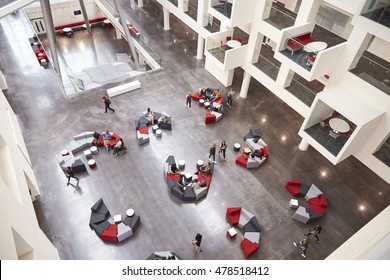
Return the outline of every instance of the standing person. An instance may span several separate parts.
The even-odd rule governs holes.
[[[110,133],[109,134],[109,130],[106,130],[106,133],[103,134],[104,144],[106,150],[109,151],[109,143],[112,137]]]
[[[105,106],[105,113],[107,113],[107,109],[112,110],[110,111],[115,112],[115,110],[110,107],[111,102],[107,97],[103,97],[103,102]]]
[[[225,140],[222,140],[221,145],[220,143],[219,154],[223,155],[222,156],[224,161],[226,161],[226,154],[227,144]]]
[[[303,258],[306,258],[306,252],[309,244],[311,240],[311,233],[307,233],[309,234],[305,234],[305,238],[300,241],[299,244],[300,249],[303,251],[301,255],[302,255]],[[293,245],[296,247],[298,247],[298,244],[295,242],[293,242]]]
[[[98,148],[96,149],[100,150],[100,133],[99,133],[95,131],[93,135],[94,139],[94,145]]]
[[[209,161],[212,156],[213,158],[214,163],[216,163],[215,160],[216,144],[213,144],[210,148],[209,153],[209,155],[208,159],[209,157]]]
[[[227,104],[231,109],[233,101],[233,97],[235,93],[232,88],[231,88],[227,95]]]
[[[146,115],[145,115],[149,120],[152,125],[154,125],[154,118],[155,116],[153,112],[150,108],[147,108]]]
[[[201,246],[200,246],[202,239],[202,235],[199,233],[197,233],[195,239],[191,241],[192,244],[197,246],[200,253],[201,252],[202,252]]]
[[[191,108],[192,96],[191,92],[188,92],[186,96],[186,108],[188,105],[188,108]]]
[[[68,178],[67,187],[70,183],[70,179],[73,178],[77,180],[77,184],[79,182],[79,178],[75,176],[71,166],[68,166],[66,172],[66,177]]]
[[[320,225],[316,225],[311,232],[311,235],[312,233],[315,237],[317,242],[320,242],[320,240],[318,236],[321,232],[322,230],[322,226]]]

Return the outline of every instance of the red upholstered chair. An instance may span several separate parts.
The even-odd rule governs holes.
[[[241,43],[243,42],[243,39],[240,37],[238,37],[237,40],[238,41]]]
[[[227,208],[226,215],[227,218],[232,226],[237,226],[239,222],[241,210],[241,207],[233,207],[231,208]]]
[[[206,113],[205,124],[209,124],[217,122],[216,121],[216,117],[215,115],[210,113],[211,112],[208,112]]]
[[[249,257],[254,253],[260,248],[260,245],[258,243],[249,241],[248,239],[244,238],[241,243],[241,246],[245,256],[247,258]]]
[[[117,235],[117,225],[115,224],[111,224],[107,229],[103,231],[101,236],[104,241],[114,242],[118,242]]]
[[[245,168],[247,167],[247,163],[248,159],[244,157],[244,154],[242,154],[242,155],[237,158],[236,157],[235,163]]]
[[[225,44],[223,44],[222,40],[221,42],[221,48],[225,50],[227,50],[229,47]]]
[[[168,173],[167,176],[167,178],[169,178],[173,180],[180,181],[181,177],[180,179],[180,174],[178,174]]]
[[[211,174],[210,174],[205,177],[203,177],[203,171],[200,170],[198,174],[198,180],[200,181],[205,180],[206,184],[206,187],[209,187],[210,185],[211,180],[212,176]]]
[[[299,195],[300,193],[300,183],[301,185],[300,179],[294,179],[296,180],[291,180],[286,183],[285,187],[294,197]]]
[[[139,129],[138,131],[142,134],[149,134],[149,131],[147,126],[144,127]]]
[[[263,148],[264,152],[264,157],[268,158],[269,156],[269,146],[266,146]]]
[[[226,41],[228,41],[232,39],[232,37],[231,36],[227,36],[226,39]]]

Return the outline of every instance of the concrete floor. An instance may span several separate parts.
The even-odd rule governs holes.
[[[194,102],[191,110],[184,106],[187,90],[194,91],[202,85],[227,91],[204,67],[204,61],[196,60],[196,34],[171,15],[171,31],[164,31],[161,7],[150,1],[144,1],[144,8],[130,13],[145,38],[162,58],[164,69],[138,78],[142,85],[141,89],[112,98],[113,113],[104,114],[101,99],[107,88],[100,88],[66,97],[56,77],[51,70],[40,67],[27,39],[33,34],[26,22],[17,15],[11,15],[0,20],[0,66],[7,79],[9,89],[6,96],[18,117],[41,193],[34,205],[41,228],[58,249],[61,259],[144,259],[155,251],[173,250],[184,259],[244,259],[240,246],[241,232],[235,240],[226,238],[226,230],[230,227],[225,218],[226,207],[242,206],[255,214],[262,227],[261,248],[250,259],[293,260],[302,258],[300,252],[293,245],[310,226],[291,220],[294,211],[287,207],[291,197],[284,187],[287,180],[301,178],[304,182],[316,184],[326,195],[329,205],[325,215],[320,221],[323,227],[320,244],[313,242],[307,251],[307,259],[324,259],[351,236],[386,207],[390,203],[389,185],[351,156],[335,167],[311,147],[305,152],[298,149],[300,138],[297,133],[303,121],[302,117],[255,80],[251,81],[247,100],[238,98],[243,72],[240,68],[236,70],[233,87],[237,93],[232,108],[227,108],[224,118],[218,123],[205,126],[204,121],[205,111]],[[207,160],[209,145],[219,143],[222,138],[228,142],[227,163],[219,162],[216,167],[208,196],[196,203],[183,203],[169,194],[163,176],[164,161],[170,154],[187,162],[186,171],[194,172],[196,159]],[[116,157],[104,151],[95,156],[98,167],[80,175],[79,187],[66,186],[66,179],[54,156],[69,144],[73,136],[83,131],[102,131],[107,129],[116,132],[123,137],[128,149],[127,155]],[[99,198],[103,198],[112,214],[124,214],[127,208],[133,208],[141,218],[141,224],[134,236],[119,244],[104,243],[88,226],[91,207]],[[244,145],[243,136],[253,127],[261,129],[263,139],[270,147],[270,158],[259,169],[247,170],[233,163],[238,154],[231,147],[236,141]],[[173,120],[173,131],[164,133],[160,141],[151,136],[151,143],[140,147],[136,140],[134,122],[147,107],[172,114]],[[112,36],[102,29],[93,28],[95,45],[112,43]],[[203,234],[202,253],[197,252],[189,242],[199,232]],[[106,48],[99,55],[110,55],[110,48]],[[85,34],[85,40],[92,40],[84,30]],[[85,161],[82,153],[76,156]],[[307,205],[301,197],[298,202]],[[72,54],[81,57],[82,53]]]

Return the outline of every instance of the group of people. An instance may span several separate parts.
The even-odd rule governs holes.
[[[226,162],[226,156],[227,142],[224,140],[222,140],[219,147],[218,153],[224,162],[225,160]],[[215,143],[210,147],[209,154],[209,159],[210,161],[212,156],[212,158],[214,163],[217,164],[216,160],[215,162],[215,157],[217,145]]]
[[[118,156],[120,151],[121,151],[125,149],[124,143],[122,138],[118,138],[117,140],[116,138],[116,143],[113,148],[114,149],[113,154]],[[112,138],[112,134],[107,130],[105,131],[107,132],[103,133],[103,144],[106,150],[108,151],[110,150],[110,146],[109,144]],[[100,144],[100,140],[101,136],[100,133],[99,133],[95,131],[93,136],[94,138],[94,144],[99,150]]]
[[[303,258],[306,258],[306,252],[309,246],[309,244],[311,241],[311,236],[314,235],[314,238],[315,236],[317,242],[320,242],[319,235],[320,234],[322,230],[322,226],[318,224],[313,229],[309,229],[307,233],[304,233],[304,238],[300,241],[298,243],[294,242],[293,243],[294,246],[299,248],[302,252],[301,254]]]
[[[214,90],[212,94],[209,97],[207,94],[207,88],[203,85],[199,93],[203,98],[205,101],[209,101],[210,103],[210,108],[212,111],[213,107],[213,102],[217,100],[222,97],[222,94],[219,89]],[[233,89],[231,87],[229,91],[227,94],[227,104],[231,109],[233,102],[233,97],[235,93]],[[190,109],[191,107],[191,100],[192,96],[190,91],[186,95],[186,107],[187,105]]]

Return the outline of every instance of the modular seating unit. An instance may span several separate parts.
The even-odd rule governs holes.
[[[261,157],[246,155],[244,153],[237,157],[235,162],[239,165],[248,169],[253,168],[257,168],[266,162],[269,156],[269,147],[260,136],[260,129],[256,129],[252,128],[244,137],[244,140],[251,151],[251,153],[261,149],[263,149],[264,154],[265,155]]]

